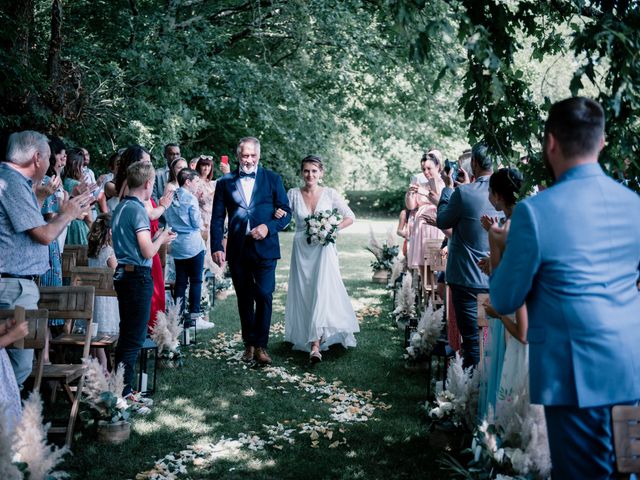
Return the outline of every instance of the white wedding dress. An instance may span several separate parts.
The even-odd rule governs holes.
[[[305,218],[310,214],[298,187],[288,191],[288,197],[296,223],[296,229],[293,242],[285,316],[285,340],[293,344],[293,349],[309,352],[313,341],[321,339],[320,350],[326,350],[330,345],[339,343],[346,347],[356,347],[355,333],[360,331],[351,303],[340,274],[337,249],[335,243],[324,246],[308,244],[305,233]],[[334,189],[326,187],[322,191],[316,207],[316,212],[336,208],[343,217],[355,218],[354,214],[343,199]]]

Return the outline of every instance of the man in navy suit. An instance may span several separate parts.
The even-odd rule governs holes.
[[[291,218],[291,211],[281,177],[275,173],[259,166],[260,152],[260,141],[252,136],[240,139],[236,153],[240,167],[217,181],[213,205],[210,233],[213,260],[220,266],[227,260],[236,292],[245,350],[241,360],[249,362],[255,359],[260,364],[271,364],[271,359],[266,350],[268,340],[272,309],[272,299],[275,286],[275,271],[277,259],[281,257],[278,233],[287,226]],[[228,237],[226,255],[222,244],[225,216],[228,216]],[[287,214],[278,219],[273,216],[277,209],[283,209]]]
[[[528,331],[531,403],[544,404],[554,479],[611,479],[615,470],[611,414],[612,405],[636,402],[640,397],[640,293],[637,286],[640,263],[640,197],[604,174],[598,162],[599,151],[604,147],[604,114],[600,105],[593,100],[577,97],[556,103],[551,107],[545,127],[543,155],[556,180],[552,187],[519,203],[513,213],[503,256],[490,281],[491,303],[499,313],[512,313],[526,301],[529,321]],[[491,230],[501,241],[507,232]]]

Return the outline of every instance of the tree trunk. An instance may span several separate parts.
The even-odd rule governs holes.
[[[59,0],[53,0],[51,14],[51,34],[47,66],[48,68],[48,78],[52,83],[60,79],[60,54],[62,43],[61,29],[62,21],[62,9]]]

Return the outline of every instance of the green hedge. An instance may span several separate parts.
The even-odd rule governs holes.
[[[405,190],[385,190],[381,191],[346,191],[345,194],[351,208],[357,216],[372,216],[397,217],[399,213],[404,207]]]

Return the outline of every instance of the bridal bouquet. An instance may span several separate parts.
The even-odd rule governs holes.
[[[319,244],[325,246],[331,243],[335,243],[338,230],[338,226],[342,220],[342,216],[339,214],[337,209],[325,210],[308,216],[304,219],[305,223],[305,232],[308,244]]]

